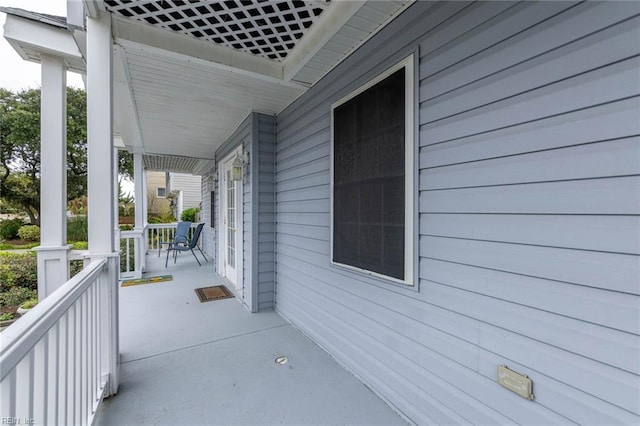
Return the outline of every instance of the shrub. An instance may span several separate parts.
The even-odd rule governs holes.
[[[20,305],[21,308],[24,309],[30,309],[37,305],[38,303],[38,299],[36,298],[38,297],[29,299]]]
[[[24,224],[21,219],[7,219],[0,221],[0,239],[15,239],[18,235],[19,230]]]
[[[164,212],[166,213],[159,214],[149,213],[148,216],[148,223],[152,224],[155,223],[171,223],[176,221],[175,217],[169,212]]]
[[[18,234],[21,239],[28,241],[40,241],[40,228],[36,225],[27,225],[22,227],[18,230]]]
[[[196,222],[196,216],[200,209],[196,207],[192,207],[194,208],[189,208],[184,210],[181,215],[180,219],[183,221]]]
[[[69,262],[70,268],[70,276],[71,278],[78,274],[84,267],[84,263],[82,259],[74,259],[76,260],[72,260]]]
[[[35,252],[30,251],[21,253],[3,252],[0,253],[0,291],[4,292],[14,287],[25,287],[32,290],[37,290],[37,261]]]
[[[88,221],[86,216],[77,216],[77,217],[69,219],[67,225],[67,240],[74,242],[77,241],[88,241]]]
[[[88,250],[88,242],[86,241],[78,241],[72,243],[72,250]]]
[[[10,307],[15,306],[19,306],[26,301],[37,297],[36,291],[23,287],[13,287],[7,291],[0,293],[0,308]]]

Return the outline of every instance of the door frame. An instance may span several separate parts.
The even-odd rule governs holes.
[[[220,276],[227,279],[232,282],[226,275],[226,258],[227,252],[226,248],[227,238],[226,227],[224,221],[227,206],[226,197],[226,172],[235,158],[236,154],[242,156],[242,144],[221,160],[218,164],[218,190],[219,208],[218,227],[219,231],[218,246],[218,270]],[[236,186],[236,214],[237,218],[236,233],[236,281],[233,288],[239,292],[242,299],[244,299],[244,238],[243,231],[244,225],[243,221],[244,215],[243,201],[244,197],[244,181],[237,181]]]

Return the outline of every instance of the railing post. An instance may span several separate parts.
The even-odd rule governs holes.
[[[119,287],[118,282],[119,260],[119,256],[113,256],[108,259],[106,269],[100,277],[99,287],[100,291],[100,333],[101,339],[100,346],[101,350],[100,359],[101,371],[103,379],[108,380],[108,388],[106,392],[107,396],[117,393],[119,382],[119,337],[118,333],[119,327],[119,312],[118,295]]]
[[[144,167],[142,154],[138,153],[133,153],[134,167],[134,192],[136,201],[135,206],[135,223],[134,230],[141,234],[134,240],[135,262],[135,270],[141,273],[144,272],[146,265],[145,254],[144,256],[145,246],[142,238],[144,233],[146,212],[144,210],[144,204],[142,200],[145,196],[144,177]]]
[[[38,260],[38,295],[41,300],[49,295],[69,279],[69,269],[67,257],[70,248],[66,243],[66,196],[67,192],[66,183],[67,148],[66,113],[66,66],[63,58],[41,55],[42,82],[41,99],[41,212],[40,220],[41,232],[41,245],[36,248]]]
[[[109,13],[99,13],[94,17],[87,17],[87,118],[88,150],[87,154],[89,214],[89,256],[93,259],[107,259],[107,270],[102,274],[100,283],[101,307],[101,371],[104,378],[108,381],[109,387],[106,391],[107,396],[117,393],[119,382],[118,310],[118,287],[119,253],[114,250],[114,205],[115,193],[114,176],[115,170],[113,146],[112,97],[112,50],[111,18]]]

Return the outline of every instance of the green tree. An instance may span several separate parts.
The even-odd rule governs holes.
[[[32,223],[39,223],[40,197],[40,89],[27,89],[15,93],[9,90],[0,88],[0,196],[6,205],[19,208],[29,215]],[[87,195],[87,166],[86,93],[83,89],[67,88],[67,201]],[[133,162],[130,154],[123,152],[118,164],[120,173],[130,178],[133,174]]]

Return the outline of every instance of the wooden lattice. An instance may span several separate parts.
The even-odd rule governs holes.
[[[105,0],[106,8],[115,14],[145,22],[256,55],[278,61],[283,60],[328,6],[331,0],[297,1],[293,0],[249,1],[221,1],[141,0],[137,1],[119,0]]]

